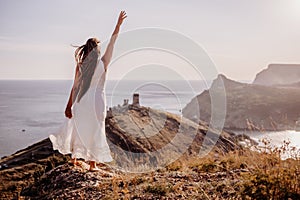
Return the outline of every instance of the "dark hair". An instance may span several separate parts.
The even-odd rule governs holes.
[[[83,45],[77,48],[75,52],[75,59],[77,64],[78,70],[78,77],[77,79],[78,83],[76,83],[74,99],[77,95],[77,102],[81,101],[80,100],[84,95],[87,91],[90,85],[92,77],[94,73],[96,67],[99,54],[97,47],[99,42],[100,41],[96,38],[91,38],[87,40],[86,44]]]

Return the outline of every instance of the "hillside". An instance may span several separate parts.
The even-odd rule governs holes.
[[[253,80],[253,84],[265,85],[269,86],[270,85],[284,85],[288,84],[289,85],[298,82],[300,82],[300,64],[270,64],[267,69],[262,70],[262,71],[257,74],[254,81]]]
[[[177,158],[186,159],[192,156],[198,155],[200,148],[204,148],[209,144],[209,140],[202,145],[203,140],[207,133],[208,129],[207,125],[199,125],[189,120],[173,114],[140,106],[127,105],[113,108],[106,119],[106,132],[114,161],[110,163],[111,169],[103,169],[107,171],[112,171],[116,174],[122,173],[119,171],[139,172],[150,171],[165,167]],[[48,138],[25,149],[21,150],[10,156],[5,157],[0,160],[0,188],[1,194],[0,198],[9,199],[25,195],[35,195],[36,190],[30,189],[46,173],[50,174],[49,183],[56,180],[57,187],[60,187],[60,192],[64,193],[64,187],[69,187],[55,178],[52,173],[59,174],[65,178],[69,172],[73,174],[78,174],[77,169],[66,169],[67,163],[70,158],[69,156],[64,156],[52,150],[52,145]],[[233,134],[222,132],[212,152],[223,154],[230,151],[240,148]],[[47,190],[54,185],[47,185],[47,181],[43,183],[43,190]],[[84,173],[79,177],[88,177],[92,179],[94,177]],[[211,130],[211,138],[219,136],[212,130]],[[168,144],[172,144],[165,151],[161,150]],[[77,184],[77,182],[71,181],[71,185]],[[63,165],[65,167],[57,167]]]
[[[226,108],[225,129],[270,130],[278,130],[297,129],[296,125],[298,120],[300,119],[300,110],[295,108],[300,108],[300,88],[296,87],[280,87],[241,83],[228,79],[223,75],[219,75],[217,79],[215,80],[211,88],[215,88],[213,86],[217,81],[223,81],[226,92]],[[202,93],[191,100],[183,110],[183,115],[188,118],[196,122],[200,119],[206,122],[210,122],[211,112],[211,102],[209,90],[207,90]],[[194,109],[198,104],[200,108],[200,113]]]

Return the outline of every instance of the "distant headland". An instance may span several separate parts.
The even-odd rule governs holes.
[[[214,84],[219,81],[223,81],[226,94],[226,116],[224,128],[232,130],[247,130],[268,131],[291,130],[300,130],[300,102],[300,65],[280,64],[272,64],[265,70],[258,73],[252,84],[242,83],[228,79],[225,75],[220,75],[214,81],[211,88],[201,93],[191,100],[183,110],[183,115],[195,122],[201,120],[210,123],[211,111],[210,90],[214,89]],[[199,104],[200,112],[194,109]]]
[[[257,74],[253,83],[254,84],[264,85],[268,86],[283,85],[289,85],[293,84],[300,83],[300,64],[270,64],[267,69],[262,70],[262,71]]]

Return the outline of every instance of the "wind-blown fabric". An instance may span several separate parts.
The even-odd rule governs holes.
[[[87,161],[106,162],[112,161],[109,147],[106,139],[105,128],[106,106],[105,84],[107,71],[104,69],[104,65],[100,57],[97,52],[92,52],[92,54],[88,56],[90,60],[85,59],[86,63],[82,64],[79,75],[74,82],[74,87],[77,89],[77,93],[72,109],[73,118],[65,118],[65,120],[56,133],[51,134],[49,137],[53,145],[54,150],[58,150],[61,154],[72,154],[72,158],[82,158]],[[90,78],[90,80],[84,78]]]

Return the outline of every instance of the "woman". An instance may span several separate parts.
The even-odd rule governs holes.
[[[125,11],[121,11],[118,20],[117,24],[108,45],[104,55],[100,58],[100,51],[99,40],[95,38],[88,39],[86,43],[75,50],[75,57],[77,64],[74,82],[65,111],[66,120],[62,125],[57,133],[49,136],[55,150],[57,150],[63,154],[71,154],[73,165],[79,164],[76,158],[80,158],[90,162],[89,171],[95,171],[99,170],[96,165],[96,163],[111,162],[112,158],[110,154],[110,150],[106,140],[105,129],[106,106],[105,87],[106,74],[108,66],[111,61],[114,45],[118,35],[120,27],[126,17],[127,17]]]

